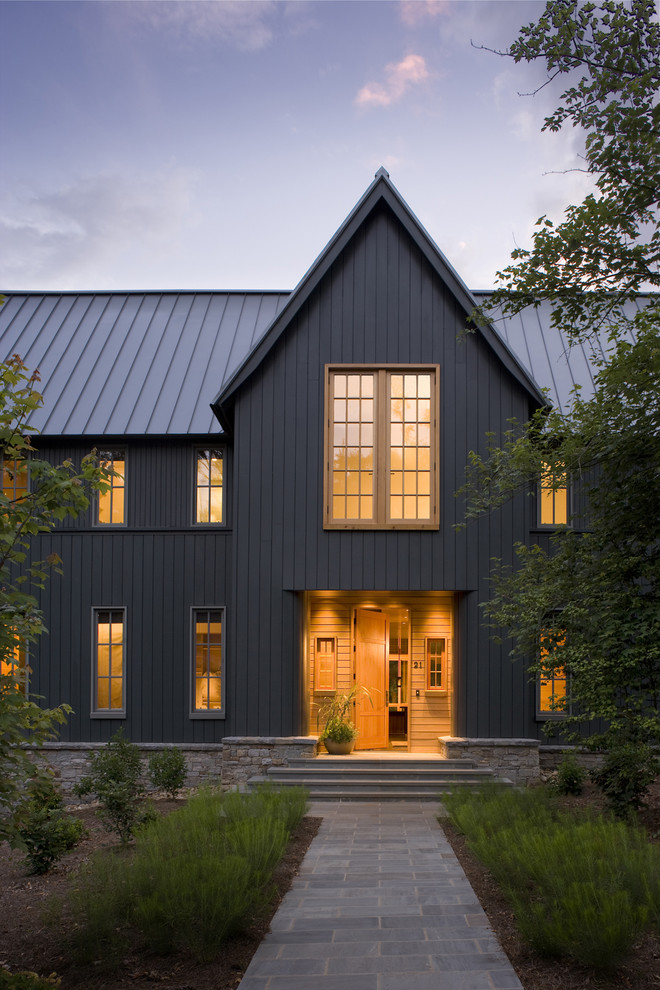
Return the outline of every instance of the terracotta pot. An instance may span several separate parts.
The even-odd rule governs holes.
[[[329,754],[334,755],[347,755],[352,752],[355,744],[355,739],[339,742],[326,738],[324,740],[324,744]]]

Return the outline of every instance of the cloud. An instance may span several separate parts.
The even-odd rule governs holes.
[[[423,22],[437,17],[444,14],[448,13],[449,5],[448,0],[401,0],[400,7],[400,16],[403,23],[410,27],[414,27]]]
[[[358,93],[354,102],[359,106],[381,106],[386,107],[399,101],[410,87],[426,80],[430,75],[424,58],[419,55],[409,54],[400,63],[391,63],[386,66],[386,72],[387,82],[383,85],[377,82],[368,82]]]
[[[0,250],[2,277],[7,288],[78,288],[93,281],[100,287],[107,287],[126,277],[125,271],[144,271],[152,260],[175,250],[182,230],[196,221],[191,212],[191,193],[197,175],[189,170],[170,168],[142,175],[110,174],[83,176],[65,187],[45,192],[31,191],[0,205]]]
[[[241,51],[256,51],[266,47],[273,41],[273,30],[269,22],[278,12],[279,4],[273,0],[184,0],[139,0],[135,3],[113,5],[120,17],[126,15],[137,23],[144,24],[154,31],[169,34],[181,38],[221,41]]]

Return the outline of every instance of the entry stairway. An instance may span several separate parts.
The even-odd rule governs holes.
[[[291,759],[288,766],[271,766],[264,776],[254,776],[248,782],[248,788],[267,782],[277,786],[304,786],[313,800],[436,800],[439,795],[453,791],[456,787],[480,785],[490,781],[512,784],[508,779],[496,777],[492,770],[466,759],[447,760],[430,754],[420,754],[377,752],[361,752],[343,756],[318,756],[314,758]]]

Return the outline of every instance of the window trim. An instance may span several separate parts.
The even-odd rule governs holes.
[[[324,379],[323,496],[323,529],[331,530],[439,530],[440,518],[439,504],[440,496],[440,365],[431,363],[392,363],[340,364],[325,364]],[[331,382],[335,374],[361,374],[372,372],[375,379],[373,492],[375,505],[374,520],[335,520],[332,515],[332,474],[331,441],[332,405]],[[431,515],[429,520],[391,520],[388,507],[389,440],[387,436],[388,410],[391,376],[398,373],[431,374],[431,418],[430,422],[431,474]]]
[[[111,457],[111,462],[114,470],[114,461],[121,459],[116,455],[121,454],[124,466],[121,486],[112,483],[116,480],[114,476],[110,478],[111,488],[105,493],[97,493],[95,500],[95,509],[94,526],[104,530],[124,528],[127,526],[128,506],[127,492],[128,462],[128,451],[126,447],[119,445],[115,446],[110,444],[103,447],[99,446],[98,453],[99,464],[107,463],[108,459],[103,457],[103,453],[109,453]],[[103,522],[100,518],[100,509],[101,499],[110,495],[110,513],[112,513],[112,502],[114,491],[121,488],[124,497],[122,522]]]
[[[226,713],[226,607],[217,605],[195,605],[190,607],[190,626],[189,691],[189,719],[226,719]],[[220,675],[222,708],[217,709],[199,709],[195,708],[196,684],[196,615],[200,612],[221,612],[221,656]]]
[[[569,675],[566,671],[565,667],[554,670],[548,674],[544,674],[541,668],[543,657],[543,649],[540,645],[539,652],[539,669],[536,674],[535,683],[535,708],[537,721],[556,720],[561,720],[570,714],[570,704],[568,701],[568,695]],[[566,703],[565,708],[553,710],[541,708],[541,684],[542,680],[551,681],[553,689],[551,693],[555,697],[555,680],[563,680],[565,685],[564,697],[566,698]]]
[[[564,471],[565,484],[551,489],[553,501],[552,510],[552,522],[542,522],[544,490],[543,479],[545,475],[550,475],[554,478],[558,473],[548,462],[544,462],[545,467],[537,484],[537,497],[536,501],[537,513],[537,528],[547,531],[571,526],[572,502],[572,488],[566,472]],[[566,522],[556,522],[556,494],[564,490],[566,499]]]
[[[91,667],[92,671],[91,694],[91,717],[103,719],[114,718],[126,718],[126,704],[127,680],[126,676],[127,654],[127,637],[128,633],[127,618],[127,606],[92,606],[91,650],[92,660]],[[123,633],[122,680],[122,709],[98,708],[98,617],[101,612],[122,612]]]
[[[425,691],[435,696],[448,693],[448,640],[447,636],[427,636],[424,642],[424,661],[426,669],[425,674]],[[444,644],[444,648],[441,653],[441,683],[439,687],[430,684],[429,643],[436,640],[441,640]]]
[[[193,462],[192,469],[193,473],[192,486],[192,524],[196,527],[209,527],[215,529],[227,526],[227,521],[226,470],[227,464],[226,447],[219,444],[200,444],[195,445],[193,449]],[[202,451],[219,453],[222,465],[221,506],[222,519],[218,522],[208,521],[197,521],[197,510],[198,480],[198,466],[199,454]],[[213,486],[205,486],[210,490]]]
[[[31,493],[30,476],[30,466],[29,457],[19,458],[11,458],[7,460],[3,457],[0,457],[0,471],[2,474],[2,485],[0,490],[5,497],[9,498],[5,491],[4,476],[5,464],[10,465],[6,468],[14,475],[12,482],[12,497],[8,500],[13,503],[17,501],[19,496],[18,493],[23,493],[26,497]],[[16,478],[17,472],[16,463],[24,463],[25,467],[26,483],[24,488],[17,488],[16,483]]]

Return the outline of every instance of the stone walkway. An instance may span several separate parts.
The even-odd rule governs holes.
[[[312,803],[309,813],[324,820],[303,861],[300,872],[273,919],[271,930],[257,951],[240,984],[240,990],[522,990],[522,986],[487,922],[487,918],[437,821],[438,806],[433,802],[351,802],[330,801]]]

